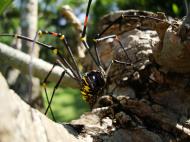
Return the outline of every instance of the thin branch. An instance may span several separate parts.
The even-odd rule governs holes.
[[[20,70],[22,73],[27,74],[29,73],[30,55],[28,55],[22,52],[12,48],[4,44],[0,43],[0,64],[4,63],[9,65]],[[53,65],[41,59],[35,58],[32,61],[33,71],[33,75],[41,80],[44,80],[45,77],[48,72],[49,72]],[[71,87],[75,88],[78,87],[77,82],[73,79],[71,78],[67,75],[65,75],[65,76],[61,83],[61,86],[67,87]],[[49,78],[49,81],[56,82],[60,77],[64,69],[58,66],[56,66]],[[68,72],[71,74],[72,74],[70,70],[68,68],[67,71]]]

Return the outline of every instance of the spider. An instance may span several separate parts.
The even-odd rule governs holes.
[[[116,35],[111,35],[103,37],[99,35],[98,37],[93,39],[94,43],[95,55],[91,52],[90,48],[86,40],[86,32],[88,20],[88,17],[92,0],[89,0],[88,2],[84,24],[83,29],[81,35],[81,41],[97,67],[97,68],[98,69],[89,71],[83,74],[80,72],[76,62],[76,60],[69,46],[65,35],[59,33],[47,31],[40,31],[39,30],[38,35],[50,35],[59,38],[63,43],[65,47],[69,54],[72,63],[71,63],[67,60],[59,49],[51,45],[49,45],[21,35],[11,34],[1,34],[1,36],[11,36],[32,42],[44,47],[48,49],[53,51],[53,53],[57,56],[56,61],[49,72],[46,76],[43,82],[43,86],[45,91],[47,102],[48,100],[48,105],[45,112],[46,115],[49,109],[50,109],[52,117],[55,120],[52,109],[51,108],[51,104],[56,90],[60,84],[61,80],[64,78],[65,74],[68,74],[69,76],[77,81],[80,87],[81,94],[83,99],[89,104],[90,108],[93,108],[93,106],[97,100],[97,98],[103,94],[104,90],[104,89],[107,85],[107,79],[109,71],[113,63],[126,64],[126,65],[130,64],[126,62],[121,62],[117,60],[112,60],[107,68],[105,70],[103,67],[99,57],[98,52],[96,45],[99,42],[103,41],[107,39],[112,38],[118,42],[120,46],[124,51],[125,53],[124,47],[121,42],[117,37]],[[56,65],[62,66],[64,70],[62,73],[60,78],[57,82],[54,88],[52,93],[51,98],[48,98],[46,86],[47,81],[52,71]],[[67,71],[68,70],[65,68],[65,64],[69,70],[70,69],[71,73]],[[127,52],[126,55],[127,57]]]
[[[83,99],[89,104],[90,108],[93,108],[93,106],[96,102],[98,98],[104,94],[105,89],[109,85],[108,80],[108,76],[110,69],[113,64],[124,64],[122,65],[133,67],[134,62],[133,64],[129,57],[127,52],[117,35],[113,34],[114,35],[109,35],[103,36],[105,32],[109,30],[107,29],[111,29],[113,25],[120,22],[124,19],[128,18],[130,19],[137,20],[134,18],[140,18],[140,22],[147,18],[147,19],[151,19],[155,22],[164,22],[169,25],[171,25],[170,24],[163,20],[156,17],[156,18],[148,16],[141,16],[129,14],[127,15],[122,14],[117,18],[110,23],[104,30],[93,39],[94,43],[94,48],[95,54],[93,54],[86,40],[86,32],[88,20],[88,17],[92,0],[89,0],[88,2],[84,24],[83,29],[81,35],[81,41],[89,54],[92,60],[95,64],[97,68],[96,70],[90,70],[83,74],[80,71],[77,65],[76,60],[69,46],[65,35],[59,33],[47,31],[39,31],[38,34],[41,35],[50,35],[54,36],[58,38],[62,41],[65,48],[69,54],[71,60],[70,62],[67,60],[59,49],[51,45],[46,44],[21,35],[9,34],[1,34],[0,36],[11,36],[32,42],[33,42],[48,49],[53,51],[57,58],[55,59],[57,59],[52,68],[46,76],[43,82],[43,84],[46,96],[48,103],[48,105],[45,112],[46,115],[49,109],[50,109],[52,115],[54,120],[55,120],[51,107],[51,104],[56,90],[59,86],[62,79],[64,78],[65,74],[68,74],[69,76],[77,81],[80,87],[81,94]],[[98,43],[106,40],[111,38],[114,39],[118,44],[121,49],[125,55],[125,62],[121,61],[112,59],[107,68],[103,67],[99,55],[97,45]],[[54,88],[52,93],[51,98],[48,98],[46,86],[47,81],[52,71],[56,65],[57,65],[61,66],[64,70],[61,75],[60,79],[57,82]],[[65,65],[71,72],[71,73],[66,70]]]

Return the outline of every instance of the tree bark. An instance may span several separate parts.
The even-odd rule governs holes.
[[[188,141],[190,137],[190,130],[187,126],[177,123],[175,117],[170,117],[172,112],[164,113],[164,108],[158,105],[151,106],[145,102],[141,101],[133,100],[123,97],[120,108],[120,110],[122,106],[124,110],[116,115],[117,121],[122,124],[120,128],[119,125],[114,123],[111,118],[106,117],[101,119],[101,114],[106,114],[107,109],[95,109],[81,116],[81,119],[75,120],[68,124],[64,124],[56,123],[50,120],[37,110],[32,108],[27,104],[23,101],[20,98],[14,91],[9,89],[3,76],[0,73],[0,82],[1,80],[0,89],[0,108],[1,106],[0,115],[0,141],[3,142],[59,142],[57,141],[63,142],[67,141],[70,142],[99,142],[100,140],[106,142],[112,141],[117,142],[160,142],[175,141],[175,135],[171,135],[171,133],[175,134],[182,137],[177,141],[183,142]],[[132,114],[136,116],[137,122],[138,120],[140,124],[140,119],[145,120],[151,126],[147,127],[137,127],[133,124],[135,126],[132,127],[128,124],[131,120],[124,112],[132,112]],[[162,127],[159,131],[156,130]]]
[[[0,118],[0,141],[3,142],[60,142],[64,141],[71,142],[82,142],[82,140],[74,136],[74,135],[70,133],[70,129],[66,127],[66,125],[59,124],[52,121],[46,117],[41,113],[37,110],[32,108],[22,100],[21,99],[14,91],[9,89],[8,86],[5,81],[5,80],[0,73],[0,82],[1,80],[0,89],[0,108],[1,106],[0,113],[1,117]]]

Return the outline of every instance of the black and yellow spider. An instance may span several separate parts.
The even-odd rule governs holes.
[[[53,116],[53,114],[51,108],[51,103],[56,90],[65,74],[67,74],[77,81],[80,87],[80,89],[82,97],[90,106],[92,109],[99,96],[103,95],[104,91],[104,90],[108,84],[107,83],[108,74],[113,63],[121,64],[130,65],[130,61],[127,61],[129,59],[126,51],[120,40],[118,39],[117,35],[102,36],[104,32],[109,29],[112,25],[120,19],[123,17],[117,19],[111,23],[110,24],[107,28],[94,39],[93,39],[95,47],[94,45],[95,56],[92,52],[86,40],[86,32],[88,20],[88,16],[92,0],[89,0],[88,3],[85,20],[84,21],[84,25],[83,30],[81,34],[81,41],[92,59],[95,64],[96,64],[97,68],[96,70],[92,70],[87,72],[83,74],[80,71],[78,67],[74,56],[67,42],[66,36],[62,34],[53,32],[45,31],[39,31],[38,34],[41,35],[51,35],[56,37],[60,39],[63,43],[67,51],[68,52],[72,63],[71,63],[67,60],[59,49],[51,45],[46,44],[32,39],[21,35],[5,34],[0,34],[0,36],[11,36],[25,40],[33,42],[48,49],[53,51],[54,54],[56,54],[57,59],[52,68],[44,79],[43,84],[48,102],[48,106],[45,112],[46,115],[49,109],[50,109]],[[120,47],[125,53],[126,57],[126,62],[122,62],[117,60],[112,60],[109,65],[106,69],[103,67],[99,56],[97,47],[97,43],[105,40],[111,38],[113,39],[119,43]],[[47,97],[47,93],[46,86],[47,80],[53,69],[56,65],[62,66],[64,70],[60,78],[56,84],[53,90],[53,92],[50,98]],[[67,72],[67,70],[63,67],[66,66],[69,70],[70,68],[71,73]]]

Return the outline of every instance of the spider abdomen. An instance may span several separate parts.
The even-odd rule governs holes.
[[[103,90],[105,85],[105,80],[102,73],[98,71],[92,71],[88,72],[84,75],[82,79],[81,94],[83,99],[91,105],[89,106],[92,106],[96,100],[97,98]]]

